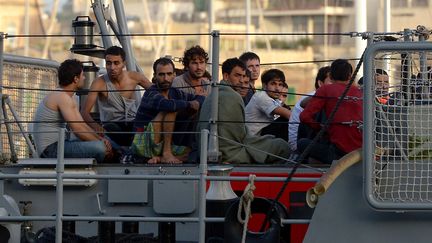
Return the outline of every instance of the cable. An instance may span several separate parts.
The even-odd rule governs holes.
[[[280,199],[296,171],[300,167],[301,163],[306,157],[312,149],[312,147],[324,134],[327,130],[337,111],[344,100],[343,98],[346,96],[353,83],[356,76],[363,62],[364,55],[365,51],[364,50],[359,62],[357,65],[355,70],[351,78],[342,94],[340,99],[337,102],[335,106],[324,125],[312,141],[306,148],[300,156],[296,159],[296,163],[289,174],[287,178],[284,182],[281,189],[278,193],[274,200],[272,201],[272,205],[271,210],[267,213],[262,225],[261,226],[260,231],[263,231],[269,219],[271,214],[274,209],[276,204]]]
[[[12,38],[46,38],[69,37],[93,37],[97,36],[102,37],[149,37],[153,36],[157,37],[176,36],[212,36],[212,33],[142,33],[118,34],[11,34],[5,33],[4,35],[5,39]],[[279,32],[263,33],[255,33],[237,32],[233,33],[227,32],[219,32],[220,37],[221,36],[267,36],[271,35],[278,36],[349,36],[351,37],[359,35],[359,32],[339,32],[327,33],[321,32],[307,33],[309,32],[303,33],[298,32],[296,33]]]

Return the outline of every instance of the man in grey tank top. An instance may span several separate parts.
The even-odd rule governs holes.
[[[76,140],[66,140],[64,146],[64,158],[94,158],[99,162],[112,158],[113,152],[111,143],[108,139],[98,136],[96,132],[84,122],[83,118],[79,112],[77,104],[73,96],[76,91],[83,86],[85,77],[84,76],[81,62],[75,59],[69,59],[60,64],[58,71],[59,89],[50,93],[42,100],[37,109],[35,116],[36,123],[33,128],[35,146],[38,153],[42,158],[53,158],[57,157],[57,145],[59,137],[59,132],[61,128],[65,128],[67,124],[70,129],[78,139]]]
[[[185,51],[182,59],[182,63],[184,67],[184,73],[174,78],[171,86],[180,90],[180,91],[194,95],[207,96],[210,92],[210,78],[206,68],[209,57],[207,53],[201,46],[197,45],[191,47]],[[176,144],[188,146],[196,147],[195,135],[186,132],[191,131],[195,131],[198,117],[197,118],[197,113],[186,110],[178,112],[175,126],[177,132],[184,132],[179,136],[175,136],[173,139]]]
[[[106,135],[119,145],[124,146],[130,146],[133,139],[133,121],[135,117],[137,109],[140,103],[140,97],[135,90],[138,85],[144,88],[148,88],[153,84],[142,73],[124,70],[126,63],[125,61],[126,55],[123,49],[117,46],[111,46],[105,52],[105,57],[107,74],[99,77],[92,82],[89,92],[84,105],[81,109],[81,113],[85,121],[96,131],[102,136]],[[100,119],[100,123],[95,121],[91,115],[91,111],[96,103],[98,104]]]

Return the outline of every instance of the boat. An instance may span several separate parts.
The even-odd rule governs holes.
[[[15,107],[39,100],[55,86],[57,62],[0,53],[0,72],[3,76],[2,91],[3,131],[8,140],[3,140],[2,146],[10,149],[10,155],[0,167],[0,242],[168,242],[241,242],[242,238],[247,242],[403,242],[414,239],[419,242],[428,242],[428,235],[421,233],[431,221],[429,187],[429,154],[430,148],[428,70],[432,45],[426,41],[427,31],[420,28],[392,33],[355,33],[368,40],[369,45],[357,68],[364,62],[365,94],[365,142],[363,150],[351,154],[329,167],[304,165],[289,157],[283,165],[231,165],[217,163],[216,127],[201,131],[201,159],[199,164],[164,165],[134,164],[96,164],[93,158],[65,159],[60,151],[57,159],[42,159],[37,157],[27,131],[21,123],[23,116],[33,113],[35,107],[25,107],[16,112]],[[394,79],[393,88],[402,102],[394,105],[382,105],[375,102],[374,70],[378,67],[387,67]],[[79,54],[100,57],[104,49],[92,43],[92,21],[78,17],[75,21],[75,41],[71,51]],[[118,25],[116,36],[128,54],[128,69],[133,70],[137,68],[132,51],[121,1],[115,1]],[[242,219],[250,219],[249,228],[245,229],[236,217],[241,195],[250,195],[253,190],[254,198]],[[101,25],[105,20],[102,6],[96,0],[93,8],[100,28],[104,46],[112,46],[111,33]],[[212,63],[218,63],[218,49],[220,32],[214,31],[208,35],[213,37]],[[30,87],[15,85],[20,75],[34,74],[35,80]],[[218,82],[218,65],[212,65],[213,81]],[[95,68],[90,64],[86,74],[94,78]],[[396,41],[388,35],[404,36],[407,41]],[[1,33],[0,47],[7,36]],[[410,42],[414,37],[419,38],[418,43]],[[44,86],[43,79],[52,86]],[[415,64],[420,68],[413,72]],[[418,78],[410,77],[418,73]],[[401,188],[406,188],[400,196]],[[58,135],[64,137],[64,131]]]

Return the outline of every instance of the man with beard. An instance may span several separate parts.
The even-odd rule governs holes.
[[[196,95],[202,95],[207,96],[210,90],[210,80],[206,76],[206,66],[208,59],[208,55],[203,48],[197,45],[186,50],[183,57],[182,62],[183,63],[185,72],[181,75],[176,77],[173,82],[172,87],[177,88],[184,92]]]
[[[81,113],[85,121],[96,131],[101,135],[105,134],[118,144],[122,146],[130,146],[133,138],[133,120],[135,116],[140,99],[139,95],[135,90],[138,85],[144,88],[149,88],[152,84],[142,73],[124,70],[126,64],[125,59],[126,58],[124,50],[120,47],[116,46],[112,46],[105,51],[105,57],[107,74],[99,77],[92,82],[87,98],[84,105],[81,109]],[[95,122],[91,115],[91,111],[96,103],[97,102],[99,110],[101,124]]]
[[[132,150],[134,154],[140,157],[149,158],[148,163],[181,163],[188,155],[189,149],[184,146],[178,146],[173,144],[173,132],[175,128],[175,123],[178,112],[185,111],[196,114],[204,100],[204,96],[190,94],[171,87],[175,77],[174,64],[169,58],[160,58],[154,62],[153,66],[154,76],[154,83],[145,93],[138,109],[135,121],[135,128],[136,132],[132,145]]]
[[[204,49],[201,46],[197,45],[185,50],[182,61],[185,71],[182,75],[175,77],[173,82],[172,87],[193,95],[207,96],[210,91],[210,82],[208,73],[206,73],[206,67],[208,60],[208,55]],[[176,131],[182,132],[193,131],[196,129],[197,119],[197,113],[193,112],[191,113],[186,110],[177,113]],[[195,160],[197,156],[195,135],[184,133],[175,137],[175,143],[181,145],[193,146],[193,152],[191,155],[190,160]]]
[[[219,121],[217,130],[218,134],[219,149],[221,153],[221,158],[222,162],[235,163],[271,163],[280,162],[280,157],[285,158],[289,158],[291,151],[287,142],[282,139],[267,135],[263,136],[252,135],[248,133],[245,124],[245,110],[244,103],[241,96],[243,87],[248,84],[245,65],[239,58],[229,58],[222,65],[222,71],[223,79],[220,83],[218,94],[218,114],[217,121]],[[208,99],[205,100],[200,113],[199,123],[197,132],[203,129],[209,129],[210,123],[210,116],[212,108],[211,97],[215,93],[211,93]],[[272,156],[277,155],[278,157]]]

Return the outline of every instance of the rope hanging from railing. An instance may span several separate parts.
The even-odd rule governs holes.
[[[246,186],[242,195],[240,198],[239,205],[237,213],[237,219],[242,225],[243,223],[242,241],[240,242],[245,243],[247,230],[249,219],[251,216],[251,204],[254,199],[254,195],[253,192],[256,188],[254,184],[255,179],[257,175],[251,174],[249,176],[249,182],[247,186]],[[244,210],[245,217],[244,219],[241,217]]]

